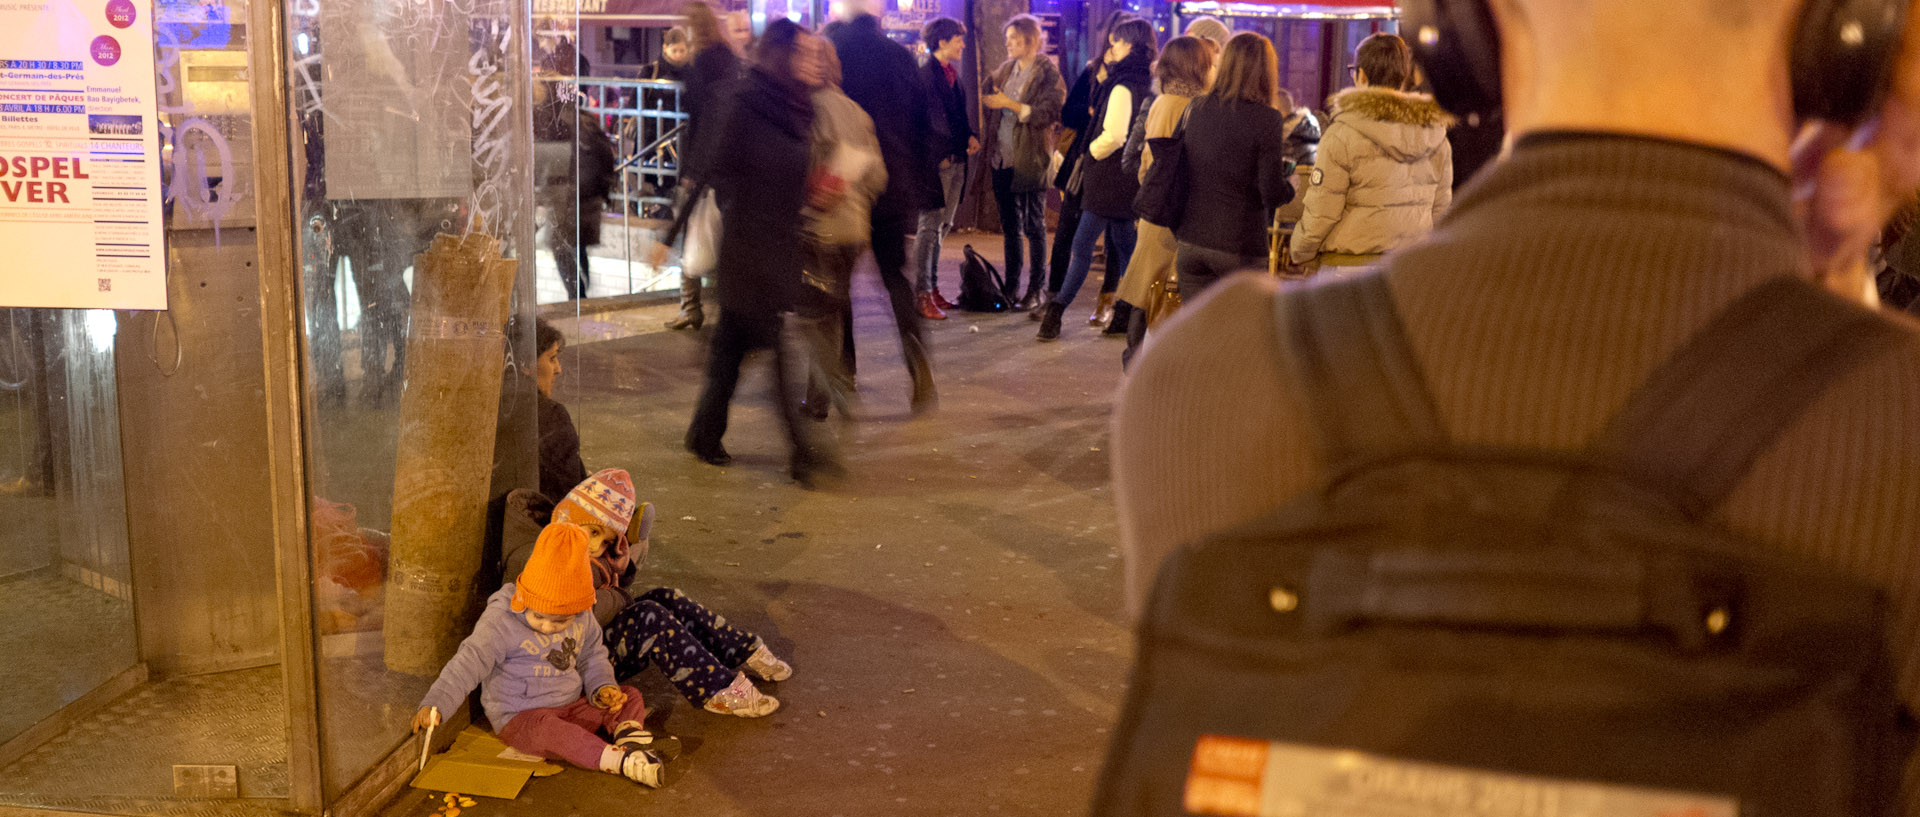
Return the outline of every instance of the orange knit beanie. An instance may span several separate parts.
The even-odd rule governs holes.
[[[515,612],[533,611],[550,615],[576,614],[592,608],[596,596],[587,554],[588,533],[577,525],[557,521],[544,528],[538,538],[533,552],[515,583],[516,589],[510,605]]]

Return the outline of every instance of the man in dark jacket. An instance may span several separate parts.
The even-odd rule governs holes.
[[[950,232],[966,184],[968,156],[979,151],[980,144],[968,116],[966,96],[960,85],[956,63],[965,49],[966,26],[951,18],[939,17],[924,26],[922,38],[931,52],[921,71],[923,84],[928,94],[929,116],[933,130],[929,151],[937,169],[943,196],[940,206],[920,212],[913,258],[918,287],[918,307],[922,317],[934,320],[946,319],[944,310],[954,307],[938,291],[937,270],[943,238]]]
[[[941,206],[937,163],[928,160],[927,149],[932,129],[929,112],[912,57],[904,47],[886,38],[878,18],[869,11],[870,0],[851,0],[845,4],[847,20],[828,34],[843,65],[843,91],[873,118],[889,183],[872,210],[872,244],[876,263],[890,299],[902,341],[904,355],[913,383],[912,405],[917,414],[933,408],[937,400],[924,331],[915,307],[913,285],[905,276],[907,261],[906,236],[910,221],[922,211]]]

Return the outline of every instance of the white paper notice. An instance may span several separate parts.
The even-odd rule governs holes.
[[[166,290],[151,4],[143,0],[0,0],[0,307],[165,309]]]

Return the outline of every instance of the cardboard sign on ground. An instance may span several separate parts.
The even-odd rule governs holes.
[[[425,768],[410,784],[413,788],[514,800],[531,777],[547,777],[560,772],[563,767],[517,751],[506,746],[498,737],[470,725],[458,735],[448,752],[432,757]]]

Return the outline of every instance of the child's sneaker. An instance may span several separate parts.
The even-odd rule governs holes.
[[[621,723],[614,731],[612,742],[614,746],[626,749],[646,750],[654,754],[663,762],[671,763],[682,754],[682,741],[674,736],[662,733],[652,733],[637,722],[629,721]]]
[[[710,697],[703,708],[710,712],[753,718],[766,716],[777,710],[780,704],[778,700],[759,691],[745,673],[738,673],[730,686]]]
[[[754,650],[745,663],[745,669],[761,680],[776,682],[788,679],[794,672],[789,664],[774,656],[764,642],[757,644]]]
[[[622,747],[626,755],[622,758],[620,772],[624,777],[652,788],[662,788],[676,781],[685,771],[684,764],[671,763],[650,751],[626,747]]]

